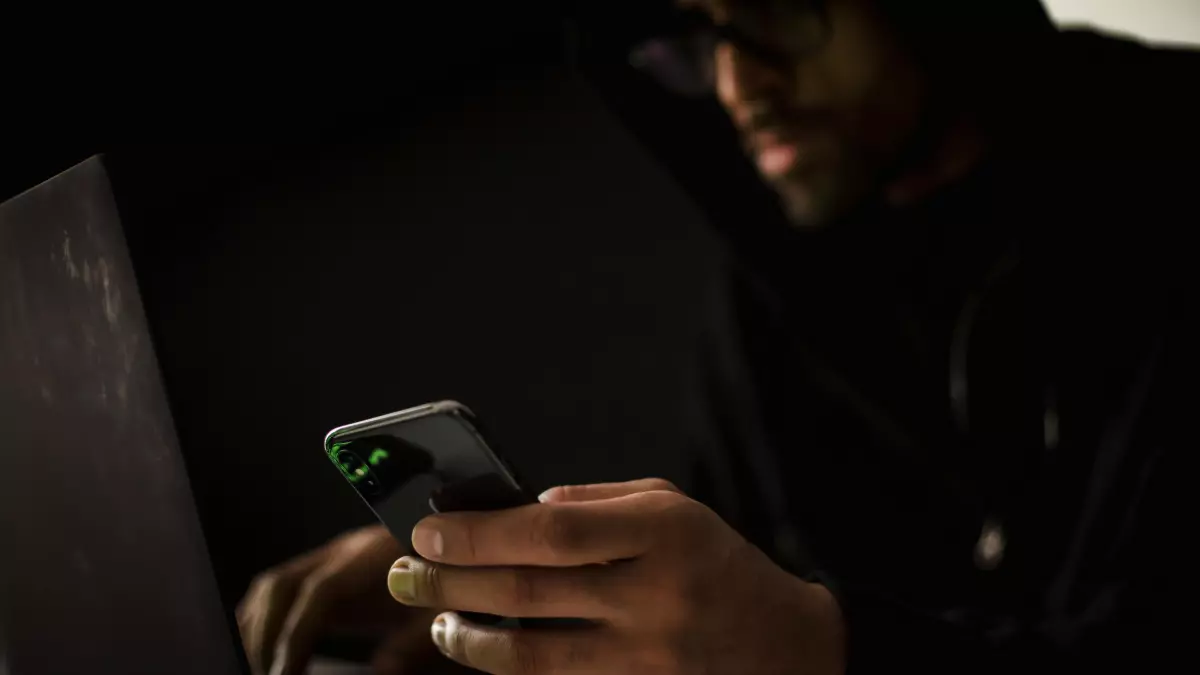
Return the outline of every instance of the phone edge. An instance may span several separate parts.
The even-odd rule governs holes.
[[[394,423],[402,422],[430,415],[451,412],[458,412],[465,413],[469,419],[475,417],[469,408],[463,404],[453,400],[444,400],[416,406],[383,415],[336,427],[327,433],[324,440],[324,451],[328,456],[331,451],[331,442],[340,437],[350,434],[367,431]]]

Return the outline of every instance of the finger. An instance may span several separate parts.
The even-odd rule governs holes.
[[[680,497],[671,493],[651,492],[598,501],[537,504],[502,511],[446,513],[427,517],[414,528],[412,540],[416,552],[427,559],[465,566],[505,566],[524,565],[547,566],[579,566],[635,557],[651,549],[661,509]]]
[[[257,597],[261,592],[258,587],[260,582],[256,580],[237,608],[236,613],[239,632],[252,675],[260,675],[263,671],[259,646],[261,642],[260,617],[262,612],[257,608]]]
[[[245,613],[251,616],[251,644],[246,647],[246,656],[257,673],[269,673],[275,654],[275,644],[300,589],[300,585],[321,566],[328,554],[324,548],[318,548],[296,557],[270,572],[262,574],[254,585],[254,590],[247,597],[253,598]]]
[[[299,675],[303,672],[311,656],[313,647],[325,627],[335,594],[332,578],[324,575],[312,575],[305,580],[282,626],[274,652],[270,675]]]
[[[557,674],[586,675],[621,672],[619,660],[625,652],[619,646],[613,634],[602,628],[590,628],[575,630],[539,630],[484,627],[467,621],[451,611],[441,615],[434,621],[431,632],[434,643],[449,658],[470,667],[495,675],[542,675]]]
[[[240,614],[239,624],[248,661],[255,673],[266,673],[269,669],[275,640],[294,599],[298,585],[297,581],[283,574],[272,573],[263,576],[256,582]]]
[[[251,644],[255,637],[253,632],[256,627],[256,621],[257,615],[251,605],[251,597],[255,590],[252,585],[246,596],[240,601],[235,611],[235,616],[239,634],[243,647],[251,666],[251,670],[256,674],[258,669],[251,655]]]
[[[619,604],[615,597],[614,573],[610,568],[598,566],[566,568],[512,567],[454,567],[407,557],[397,561],[388,575],[388,588],[396,600],[406,605],[488,613],[501,616],[523,618],[542,618],[565,617],[592,619],[612,618]]]
[[[642,492],[665,491],[683,494],[681,490],[668,480],[657,478],[648,478],[624,482],[560,486],[552,488],[544,492],[537,498],[542,503],[557,502],[577,502],[601,500],[614,498]]]

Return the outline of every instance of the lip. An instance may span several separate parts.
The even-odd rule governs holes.
[[[802,159],[804,142],[807,130],[780,126],[773,126],[752,131],[746,137],[748,148],[761,174],[768,178],[777,178],[792,171]]]
[[[794,143],[777,140],[770,143],[756,143],[757,149],[755,154],[756,162],[761,173],[768,177],[777,177],[786,174],[797,164],[800,155],[798,146]]]

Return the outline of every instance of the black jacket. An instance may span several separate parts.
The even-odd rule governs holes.
[[[849,622],[850,672],[1056,672],[1181,670],[1196,659],[1190,646],[1194,592],[1197,439],[1190,425],[1196,377],[1195,257],[1200,193],[1200,107],[1200,57],[1084,34],[1064,34],[1043,58],[1037,76],[1006,85],[1017,94],[999,118],[997,149],[970,179],[908,213],[880,213],[817,235],[722,222],[733,245],[730,280],[714,303],[713,339],[706,357],[696,424],[705,459],[696,492],[782,564],[831,585]]]

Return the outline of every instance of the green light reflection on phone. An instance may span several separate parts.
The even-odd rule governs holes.
[[[361,482],[369,477],[370,470],[366,464],[362,464],[354,454],[347,454],[344,459],[340,449],[352,443],[348,441],[332,444],[330,448],[330,454],[346,478],[353,484]],[[375,448],[368,457],[367,462],[371,466],[378,466],[390,457],[390,453],[382,448]]]

